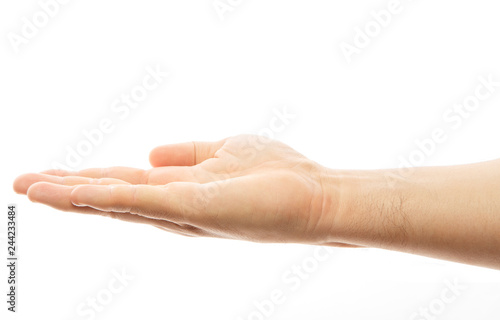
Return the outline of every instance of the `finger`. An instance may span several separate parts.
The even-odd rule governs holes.
[[[147,172],[148,171],[140,169],[127,167],[111,167],[107,168],[92,168],[74,172],[62,170],[49,170],[41,172],[45,174],[57,176],[76,176],[92,178],[100,179],[103,178],[112,178],[117,179],[128,182],[132,184],[138,184],[143,183],[146,178]]]
[[[44,204],[59,210],[66,211],[70,211],[82,213],[87,213],[98,214],[98,212],[94,209],[86,207],[77,207],[72,204],[70,200],[70,194],[74,187],[68,186],[64,186],[47,182],[38,182],[33,184],[28,188],[27,192],[27,196],[31,201]]]
[[[189,209],[182,201],[182,196],[177,192],[173,192],[173,183],[162,187],[146,185],[112,185],[106,186],[84,185],[76,186],[71,195],[71,202],[77,206],[88,206],[103,211],[124,212],[128,212],[140,215],[148,218],[172,221],[176,223],[191,223],[194,211]],[[191,185],[197,185],[199,184],[188,183]]]
[[[41,203],[62,211],[81,213],[104,216],[124,221],[151,225],[172,232],[180,234],[187,234],[195,236],[203,235],[203,231],[190,226],[184,226],[168,221],[148,218],[138,215],[127,213],[108,212],[99,210],[89,207],[81,207],[73,205],[70,199],[71,198],[71,194],[75,187],[71,186],[66,186],[44,182],[37,182],[28,189],[28,197],[31,201]]]
[[[123,167],[97,168],[87,169],[81,171],[75,172],[60,170],[52,170],[44,171],[43,174],[55,177],[83,177],[93,179],[114,179],[132,184],[142,184],[161,185],[178,181],[203,183],[221,180],[228,177],[227,175],[214,173],[206,170],[206,168],[213,169],[217,167],[213,165],[202,168],[195,166],[179,166],[161,167],[145,170],[133,168]],[[93,183],[84,183],[88,185]],[[48,182],[55,182],[55,180]]]
[[[153,167],[168,166],[192,166],[214,157],[215,153],[224,145],[226,139],[215,142],[195,142],[197,141],[182,143],[165,145],[154,148],[150,153],[149,159],[151,164]]]
[[[102,185],[111,184],[129,184],[126,182],[118,179],[108,178],[99,179],[82,177],[74,176],[57,176],[45,174],[35,173],[27,173],[29,174],[24,174],[16,178],[13,185],[14,190],[16,193],[25,194],[30,186],[35,183],[40,182],[48,182],[56,184],[66,185],[70,186],[80,184],[104,184]]]

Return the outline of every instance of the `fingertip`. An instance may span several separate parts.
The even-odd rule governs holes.
[[[153,149],[150,153],[149,159],[151,164],[153,167],[168,166],[193,166],[213,157],[215,152],[224,144],[225,140],[221,140],[217,142],[187,142],[160,146]]]
[[[150,162],[153,167],[172,166],[189,166],[193,165],[193,152],[194,150],[192,142],[185,143],[171,144],[159,146],[155,148],[150,152],[149,159]]]
[[[15,179],[13,183],[13,189],[16,193],[21,194],[26,194],[29,184],[27,184],[27,180],[29,179],[29,175],[31,174],[22,174]]]
[[[159,152],[159,148],[161,147],[157,147],[153,149],[152,149],[149,154],[149,161],[152,166],[153,167],[157,167],[161,166]]]
[[[44,174],[32,173],[25,173],[27,174],[23,174],[16,178],[13,184],[13,188],[16,193],[23,194],[27,194],[28,189],[33,185],[40,182],[47,182],[43,180],[46,180],[47,176],[43,175]],[[51,179],[55,181],[54,177]]]
[[[42,182],[37,182],[32,184],[27,188],[26,194],[29,200],[33,202],[39,202],[39,198],[40,200],[46,192],[47,191],[46,189],[47,185],[50,185],[50,183]]]

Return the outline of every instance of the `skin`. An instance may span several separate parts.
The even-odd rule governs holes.
[[[153,168],[146,170],[122,167],[83,170],[78,172],[55,170],[21,175],[13,182],[16,193],[26,194],[31,201],[48,205],[58,210],[105,216],[121,220],[152,225],[161,229],[187,236],[200,236],[239,239],[258,242],[283,242],[344,247],[373,247],[400,251],[493,268],[500,269],[500,160],[459,166],[414,168],[406,170],[335,170],[319,165],[282,143],[256,136],[241,135],[214,142],[191,142],[161,146],[151,151],[149,160]]]

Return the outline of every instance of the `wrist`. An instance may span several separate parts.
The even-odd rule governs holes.
[[[328,209],[325,214],[333,216],[327,243],[342,243],[359,246],[382,247],[393,247],[389,244],[395,244],[399,247],[407,242],[407,220],[404,214],[404,202],[401,193],[401,183],[387,179],[389,171],[379,170],[338,170],[326,169],[323,177],[326,203],[336,203],[336,206],[324,206]]]

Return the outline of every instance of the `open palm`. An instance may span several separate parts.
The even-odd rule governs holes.
[[[40,173],[24,174],[16,179],[13,186],[16,192],[28,195],[30,200],[48,205],[59,210],[106,216],[122,220],[152,225],[168,231],[190,236],[207,236],[240,239],[262,242],[278,242],[325,243],[331,233],[335,218],[331,211],[337,204],[330,194],[326,198],[322,181],[323,167],[305,157],[282,143],[250,135],[242,135],[215,142],[190,142],[157,147],[150,154],[151,169],[146,170],[123,167],[88,169],[77,172],[51,170]]]

